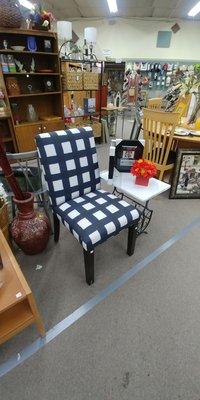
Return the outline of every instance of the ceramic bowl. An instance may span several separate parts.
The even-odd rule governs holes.
[[[26,48],[23,46],[11,46],[11,50],[12,49],[16,51],[22,51]]]

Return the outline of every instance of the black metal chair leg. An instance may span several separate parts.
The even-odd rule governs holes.
[[[85,272],[86,281],[88,285],[90,285],[94,283],[94,252],[90,252],[83,249],[84,254]]]
[[[134,254],[135,245],[137,234],[136,226],[134,225],[133,225],[128,228],[128,238],[127,249],[127,253],[130,257],[131,256]]]
[[[57,215],[53,213],[53,217],[54,229],[54,241],[57,243],[59,239],[60,231],[60,222],[57,216],[55,216]]]

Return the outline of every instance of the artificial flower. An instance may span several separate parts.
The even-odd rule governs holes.
[[[155,164],[147,160],[141,159],[137,160],[135,160],[131,168],[130,173],[135,176],[141,176],[145,178],[150,178],[154,176],[156,176],[157,170]]]

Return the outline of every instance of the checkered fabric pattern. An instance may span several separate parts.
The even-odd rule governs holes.
[[[62,130],[54,132],[41,134],[36,137],[36,141],[45,179],[47,183],[50,198],[53,206],[61,204],[66,201],[72,199],[100,188],[100,176],[97,158],[95,143],[91,126],[83,128],[75,128],[66,131]]]
[[[94,247],[108,239],[108,238],[117,234],[123,229],[135,223],[139,217],[138,211],[131,205],[123,200],[119,200],[116,196],[100,189],[100,176],[95,145],[92,129],[89,127],[47,133],[38,135],[36,139],[45,179],[47,183],[52,205],[53,211],[67,228],[81,244],[85,250],[92,251]]]
[[[91,251],[98,245],[108,239],[108,238],[117,234],[123,229],[133,224],[139,217],[138,211],[131,205],[124,200],[120,200],[112,194],[103,190],[97,190],[59,205],[54,208],[54,211],[58,217],[67,228],[81,244],[86,251]]]

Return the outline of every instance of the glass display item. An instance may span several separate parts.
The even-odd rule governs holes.
[[[11,106],[13,114],[13,115],[14,122],[17,126],[21,121],[19,110],[19,104],[17,103],[11,103]]]
[[[27,47],[30,52],[35,52],[37,51],[37,47],[36,40],[34,36],[30,36],[28,37],[27,38]]]
[[[27,111],[27,118],[28,122],[37,122],[38,120],[38,116],[36,111],[35,110],[34,106],[32,104],[28,104]]]
[[[45,39],[44,42],[44,51],[47,52],[52,52],[52,47],[51,40],[49,40]]]

